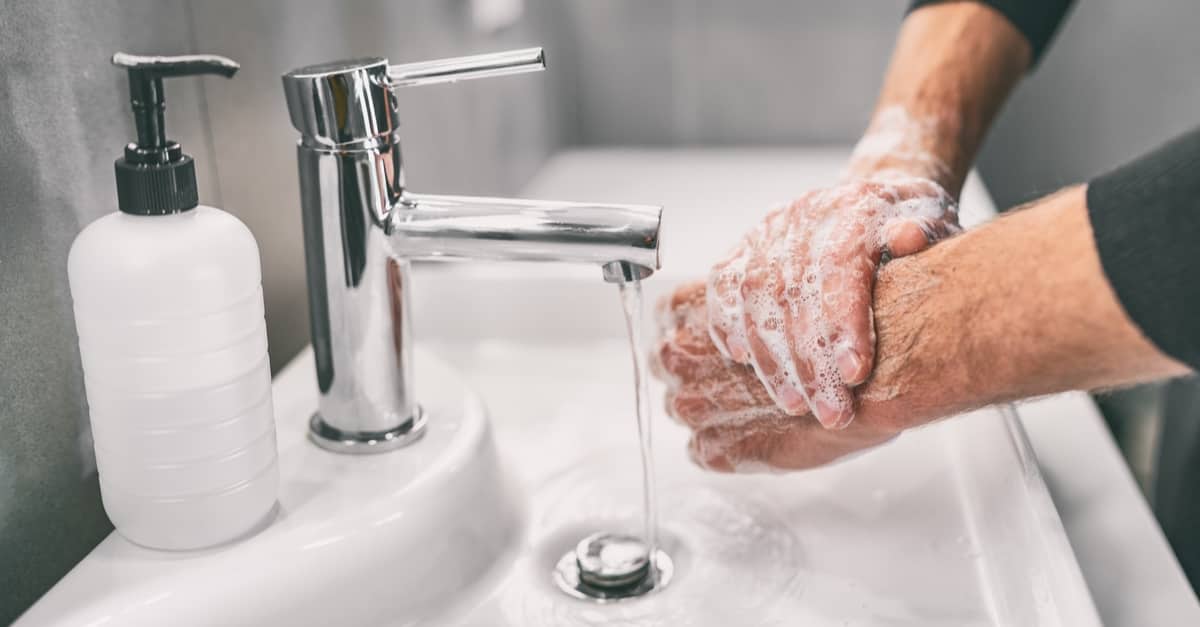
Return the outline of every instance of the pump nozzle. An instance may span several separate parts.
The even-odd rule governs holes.
[[[115,162],[119,207],[123,212],[144,215],[156,215],[185,211],[198,205],[194,165],[191,157],[183,153],[179,144],[167,138],[164,119],[165,99],[162,78],[210,74],[232,77],[241,66],[229,58],[213,55],[145,56],[117,53],[112,56],[112,64],[127,69],[131,102],[138,140],[125,146],[124,157]]]

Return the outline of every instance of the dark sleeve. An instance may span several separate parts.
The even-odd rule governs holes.
[[[1032,65],[1036,65],[1062,22],[1071,5],[1074,0],[974,0],[982,4],[988,5],[1007,18],[1028,41],[1032,49]],[[909,12],[925,6],[939,3],[945,0],[913,0]]]
[[[1200,190],[1200,132],[1198,128],[1138,159],[1090,182],[1087,191],[1087,204],[1095,240],[1104,272],[1129,317],[1161,351],[1200,371]]]

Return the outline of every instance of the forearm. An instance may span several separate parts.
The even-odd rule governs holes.
[[[986,404],[1076,389],[1109,388],[1186,374],[1189,368],[1160,352],[1128,318],[1102,271],[1088,218],[1085,189],[1082,185],[1056,194],[918,255],[893,262],[882,271],[874,294],[879,358],[874,376],[862,389],[860,419],[900,429]]]
[[[890,262],[880,273],[874,291],[874,326],[878,335],[876,368],[867,381],[854,389],[858,406],[854,421],[826,428],[816,421],[782,412],[749,367],[728,362],[718,351],[709,334],[704,286],[689,285],[676,292],[660,317],[662,338],[654,355],[655,372],[668,383],[668,412],[693,430],[690,453],[705,468],[722,471],[788,470],[814,467],[889,440],[902,431],[985,405],[1074,389],[1101,389],[1186,374],[1189,368],[1165,354],[1132,322],[1103,270],[1089,218],[1085,187],[1079,186],[1064,191],[922,252]],[[1192,364],[1200,363],[1200,352],[1182,352]]]
[[[869,177],[888,172],[933,179],[956,198],[981,143],[997,111],[1030,64],[1032,50],[1027,40],[1005,17],[989,7],[972,2],[951,2],[923,8],[910,14],[903,23],[871,123],[851,159],[846,172],[850,177]]]

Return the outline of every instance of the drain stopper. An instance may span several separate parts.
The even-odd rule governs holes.
[[[649,547],[639,538],[633,536],[608,533],[596,533],[585,538],[576,545],[575,555],[580,578],[586,584],[602,589],[622,588],[636,583],[645,577],[649,570]]]
[[[595,533],[581,540],[572,551],[568,551],[558,562],[553,572],[554,579],[559,588],[572,597],[603,603],[639,597],[663,588],[672,578],[674,567],[671,558],[661,550],[655,550],[651,560],[650,547],[640,538],[630,535],[611,533]]]

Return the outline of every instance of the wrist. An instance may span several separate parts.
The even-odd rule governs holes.
[[[874,315],[877,338],[877,359],[872,376],[859,390],[857,419],[872,422],[883,432],[898,432],[989,403],[1004,393],[1005,382],[1002,377],[995,377],[987,363],[992,356],[981,354],[974,327],[977,292],[963,289],[955,283],[962,270],[954,261],[958,255],[952,249],[970,250],[961,246],[960,238],[953,238],[923,253],[897,260],[885,265],[878,277],[874,293]]]
[[[1092,238],[1083,186],[1069,188],[919,254],[890,262],[879,274],[874,293],[877,358],[874,374],[859,390],[857,419],[875,422],[883,429],[901,430],[990,404],[1071,390],[1103,389],[1186,373],[1188,369],[1161,354],[1128,319],[1103,275]]]
[[[961,123],[954,115],[942,113],[916,113],[909,107],[902,105],[888,105],[879,109],[853,151],[846,167],[845,178],[884,180],[907,177],[929,180],[937,183],[957,200],[970,161],[963,158],[965,152],[961,147]]]

